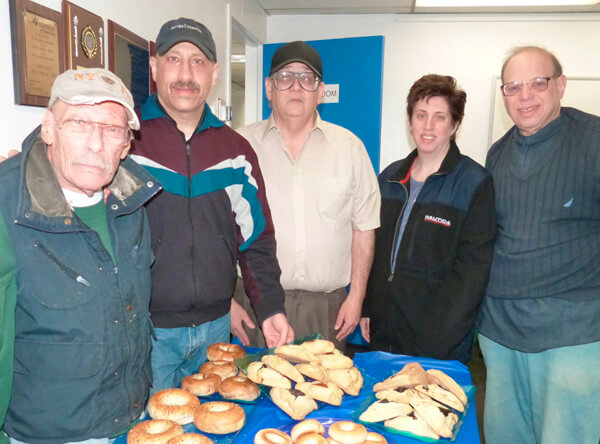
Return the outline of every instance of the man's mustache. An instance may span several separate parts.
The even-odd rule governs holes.
[[[200,86],[196,83],[192,81],[178,81],[170,84],[170,88],[173,89],[194,89],[192,90],[200,91]]]
[[[72,164],[78,164],[87,166],[101,169],[106,173],[112,173],[112,165],[108,162],[102,159],[95,158],[82,156],[77,158],[73,159]]]

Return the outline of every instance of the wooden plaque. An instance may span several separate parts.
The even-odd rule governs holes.
[[[9,0],[11,20],[11,34],[12,42],[15,103],[24,105],[47,106],[53,82],[57,75],[64,71],[63,34],[63,28],[62,17],[60,13],[28,0]]]
[[[120,25],[109,19],[108,24],[109,66],[109,70],[119,76],[132,93],[136,107],[141,107],[149,94],[150,83],[149,46],[149,42]]]
[[[104,68],[105,46],[105,41],[104,20],[99,16],[66,0],[63,0],[62,6],[65,34],[66,69],[93,68]]]

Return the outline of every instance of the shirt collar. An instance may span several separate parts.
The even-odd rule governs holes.
[[[326,125],[324,125],[324,121],[320,117],[319,111],[315,111],[316,115],[315,123],[311,131],[319,130],[323,135],[328,140],[328,129]],[[278,131],[278,129],[272,113],[267,120],[265,126],[264,131],[261,135],[261,140],[263,140],[271,131],[276,130]]]
[[[535,133],[529,136],[525,136],[521,134],[517,127],[515,125],[515,139],[520,146],[526,145],[527,146],[532,146],[537,145],[547,140],[555,135],[560,129],[563,125],[564,117],[563,119],[562,107],[561,112],[558,118],[557,118]]]

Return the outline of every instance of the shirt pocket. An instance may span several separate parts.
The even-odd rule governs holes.
[[[33,265],[28,269],[33,270],[37,269],[39,273],[48,273],[45,279],[33,276],[23,276],[20,280],[25,294],[29,294],[43,306],[50,309],[62,310],[74,308],[89,303],[96,295],[89,275],[80,271],[81,261],[77,262],[74,257],[60,253],[55,249],[48,246],[42,241],[36,241],[33,245]]]
[[[345,221],[351,216],[352,204],[351,188],[346,179],[334,178],[322,178],[319,182],[320,189],[318,190],[319,196],[319,211],[321,215],[335,221]]]

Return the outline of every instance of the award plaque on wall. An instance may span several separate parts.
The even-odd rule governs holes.
[[[63,37],[63,30],[62,17],[60,13],[28,0],[10,0],[11,31],[13,60],[13,68],[15,103],[25,105],[46,106],[50,97],[51,87],[56,76],[64,70]]]
[[[93,68],[105,68],[104,57],[105,50],[104,33],[104,21],[101,17],[65,0],[63,0],[62,7],[65,31],[66,69]]]
[[[113,72],[122,79],[124,83],[130,90],[133,96],[136,107],[141,107],[149,94],[150,82],[149,47],[149,42],[120,25],[109,19],[108,24],[109,60],[109,70]]]

